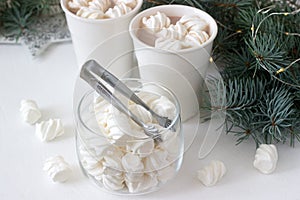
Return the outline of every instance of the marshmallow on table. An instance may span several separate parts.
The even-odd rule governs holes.
[[[41,117],[42,116],[40,111],[35,101],[31,100],[22,100],[20,109],[21,115],[24,121],[30,124],[33,124],[37,122]]]
[[[67,164],[62,156],[55,156],[49,158],[45,161],[43,169],[48,175],[52,180],[54,182],[64,182],[70,177],[71,173],[71,169],[68,163]]]
[[[60,119],[51,119],[47,121],[43,121],[37,124],[36,125],[36,134],[41,140],[42,141],[48,141],[52,140],[57,137],[63,134],[64,132],[64,128],[62,123]]]
[[[206,166],[202,169],[198,171],[197,170],[198,179],[206,186],[211,186],[215,185],[218,181],[220,181],[223,176],[224,176],[226,172],[226,168],[223,162],[219,161],[213,161],[208,165]]]
[[[276,168],[277,163],[278,159],[278,155],[276,146],[272,144],[268,145],[269,144],[261,144],[257,150],[256,149],[255,159],[253,163],[253,165],[256,169],[265,174],[269,174],[273,172]]]

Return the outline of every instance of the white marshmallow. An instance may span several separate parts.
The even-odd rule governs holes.
[[[50,141],[64,133],[64,128],[62,123],[60,119],[51,119],[47,121],[43,121],[40,123],[36,124],[36,134],[43,142],[46,141]]]
[[[164,28],[166,28],[170,26],[171,22],[170,18],[166,16],[167,15],[158,11],[155,15],[151,15],[151,16],[147,18],[147,17],[142,18],[142,23],[144,28],[145,27],[148,31],[153,32],[155,33],[160,31]]]
[[[104,157],[97,157],[95,151],[92,149],[88,150],[82,146],[80,148],[79,154],[80,152],[81,161],[83,168],[85,168],[88,174],[92,175],[95,179],[100,180],[102,180],[102,176],[104,171],[104,167],[102,162],[102,158]]]
[[[118,175],[104,175],[102,176],[103,180],[103,185],[106,189],[110,190],[115,191],[123,189],[125,185],[124,184],[124,178],[122,176]]]
[[[136,193],[144,191],[154,187],[158,185],[158,181],[156,175],[153,173],[148,173],[143,176],[143,180],[139,182],[129,182],[127,181],[125,182],[129,192],[132,193]]]
[[[261,144],[257,150],[256,149],[255,159],[253,163],[253,166],[261,172],[265,174],[269,174],[273,172],[276,168],[278,159],[278,155],[276,146],[272,144],[268,145],[269,144]]]
[[[132,153],[126,153],[122,158],[122,164],[125,171],[126,172],[139,172],[143,171],[144,167],[144,163],[143,165],[141,158],[139,156],[135,155]]]
[[[188,31],[197,31],[195,32],[204,31],[208,31],[208,23],[206,22],[198,16],[194,15],[185,15],[181,17],[179,21],[180,22],[185,26]]]
[[[105,17],[103,11],[99,10],[95,10],[87,7],[81,7],[76,13],[76,15],[82,17],[82,18],[97,19],[103,19]]]
[[[136,6],[137,2],[136,0],[115,0],[115,4],[118,4],[123,3],[127,5],[128,7],[132,8],[132,9]]]
[[[163,96],[162,95],[159,99],[155,100],[150,104],[150,108],[155,112],[160,115],[164,117],[169,117],[167,118],[172,119],[174,118],[176,114],[175,115],[176,110],[175,106],[167,97]]]
[[[56,157],[51,157],[46,160],[44,165],[43,170],[47,172],[48,176],[52,179],[53,182],[64,182],[70,177],[71,173],[71,169],[69,165],[69,164],[66,163],[62,156],[54,156]]]
[[[124,2],[120,3],[116,5],[112,8],[110,8],[105,12],[105,16],[109,18],[115,18],[120,17],[127,14],[128,13],[132,10],[131,7],[127,6]]]
[[[110,0],[93,0],[88,3],[89,5],[88,7],[91,9],[95,10],[99,10],[102,11],[103,14],[106,10],[110,9],[109,8],[112,4]]]
[[[89,2],[92,0],[70,0],[68,3],[68,8],[71,12],[76,13],[79,9],[83,7],[87,7]]]
[[[162,150],[155,150],[152,154],[145,158],[144,163],[145,167],[145,171],[147,172],[151,172],[159,170],[165,167],[169,164],[169,161],[167,160],[168,154],[166,151]]]
[[[160,31],[155,34],[157,37],[161,37],[166,39],[166,38],[170,39],[179,40],[183,40],[187,33],[187,29],[186,28],[182,23],[178,22],[174,25],[172,23],[169,27],[165,28],[165,27]]]
[[[116,170],[122,171],[123,169],[122,162],[122,158],[123,154],[120,150],[116,149],[111,150],[113,151],[108,151],[106,155],[104,155],[104,157],[103,166]]]
[[[196,47],[201,45],[206,42],[209,38],[209,35],[204,31],[197,32],[195,31],[190,31],[186,36],[185,41],[185,45],[188,46],[192,47]],[[184,47],[186,48],[188,47]]]
[[[125,181],[129,183],[130,181],[130,183],[135,182],[142,182],[144,178],[144,173],[142,172],[126,172],[125,175]]]
[[[135,140],[129,143],[130,144],[126,146],[127,151],[132,152],[135,154],[137,154],[141,157],[145,157],[151,154],[154,150],[154,141],[151,139],[147,139],[149,140],[143,140],[145,141],[139,140]]]
[[[141,105],[133,104],[134,105],[129,105],[129,110],[141,120],[145,123],[148,124],[146,123],[151,123],[152,121],[152,116],[150,112],[148,111],[143,107]],[[141,127],[136,124],[133,120],[131,120],[132,126],[136,129],[141,129]]]
[[[208,165],[206,166],[202,169],[198,171],[197,172],[197,176],[200,181],[206,186],[211,186],[215,185],[218,181],[220,181],[223,176],[224,176],[226,172],[226,168],[223,162],[219,161],[213,161]]]
[[[166,50],[174,51],[178,51],[182,49],[182,42],[178,40],[170,38],[166,38],[160,37],[155,40],[155,48]]]
[[[24,121],[30,124],[34,124],[35,123],[40,119],[42,115],[35,101],[31,100],[22,100],[20,109],[21,115]]]

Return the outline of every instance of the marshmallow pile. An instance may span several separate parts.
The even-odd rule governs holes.
[[[128,13],[135,8],[136,4],[137,4],[137,0],[70,0],[68,3],[68,9],[72,12],[78,16],[85,18],[94,19],[100,19],[115,18],[120,17]]]
[[[94,110],[98,124],[102,131],[104,137],[92,137],[82,142],[79,148],[80,161],[87,174],[102,185],[106,190],[113,191],[135,193],[145,192],[159,187],[159,185],[166,182],[175,176],[182,156],[180,139],[179,136],[180,127],[176,127],[176,131],[168,130],[162,127],[164,132],[161,134],[162,142],[157,143],[147,136],[141,128],[130,119],[115,109],[101,97],[97,96],[94,102]],[[140,92],[138,95],[151,109],[163,116],[167,116],[174,120],[176,108],[174,104],[166,97],[146,92]],[[142,107],[128,101],[130,110],[142,120],[147,123],[151,123],[155,125],[159,126],[155,119],[153,119],[150,113]]]
[[[152,34],[156,37],[154,46],[157,48],[177,51],[183,49],[191,48],[200,46],[208,40],[210,36],[209,37],[208,31],[209,27],[207,23],[197,15],[184,15],[174,24],[171,23],[171,19],[165,14],[158,11],[155,15],[152,15],[148,17],[143,17],[141,23],[143,28],[145,28],[148,32]]]

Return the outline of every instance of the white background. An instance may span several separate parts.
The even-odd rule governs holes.
[[[70,199],[162,199],[166,200],[199,199],[300,199],[300,147],[298,143],[295,148],[290,148],[288,144],[278,145],[279,160],[276,171],[270,175],[263,175],[252,167],[255,151],[255,144],[251,141],[235,146],[235,138],[231,135],[222,135],[215,148],[205,159],[199,160],[197,156],[200,144],[203,138],[201,132],[185,153],[182,168],[174,180],[166,185],[157,192],[141,196],[117,196],[105,193],[88,180],[81,172],[76,158],[74,130],[72,107],[72,101],[74,86],[78,71],[71,42],[62,44],[53,45],[42,55],[36,58],[31,57],[25,47],[18,45],[0,45],[0,199],[4,200],[27,199],[25,200]],[[43,144],[35,135],[35,127],[22,122],[19,111],[21,99],[32,99],[37,102],[43,114],[42,120],[53,118],[61,118],[65,126],[66,134],[53,141]],[[65,183],[52,183],[42,168],[46,158],[57,154],[62,155],[71,166],[73,171],[72,177]],[[217,185],[212,187],[204,187],[196,178],[196,171],[214,159],[222,160],[227,168],[227,173]],[[190,128],[196,124],[186,124],[185,126]],[[187,127],[185,134],[190,134]]]

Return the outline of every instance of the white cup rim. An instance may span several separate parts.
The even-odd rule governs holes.
[[[142,11],[135,16],[134,16],[129,25],[129,31],[132,38],[134,40],[146,47],[152,49],[152,50],[167,53],[186,53],[200,49],[201,49],[213,42],[217,35],[218,29],[217,23],[216,22],[213,17],[206,12],[197,8],[189,6],[183,5],[161,5],[159,6],[152,7],[150,8]],[[165,50],[157,48],[154,47],[145,43],[138,38],[136,34],[137,30],[141,29],[143,28],[133,28],[134,23],[140,23],[136,21],[138,20],[140,21],[142,17],[145,13],[148,13],[154,10],[158,11],[162,10],[166,8],[171,8],[171,7],[180,9],[184,8],[193,10],[197,12],[197,13],[201,13],[207,17],[211,23],[209,23],[209,27],[213,30],[211,35],[210,35],[209,39],[199,46],[185,49],[183,49],[176,51]]]
[[[143,0],[137,0],[137,5],[128,13],[119,17],[115,18],[96,19],[85,18],[78,16],[70,11],[66,6],[65,4],[69,1],[67,0],[60,0],[61,7],[62,9],[65,13],[66,14],[76,19],[86,23],[96,23],[94,24],[101,23],[111,23],[111,21],[117,20],[121,20],[130,16],[138,11],[141,7],[143,3]]]

